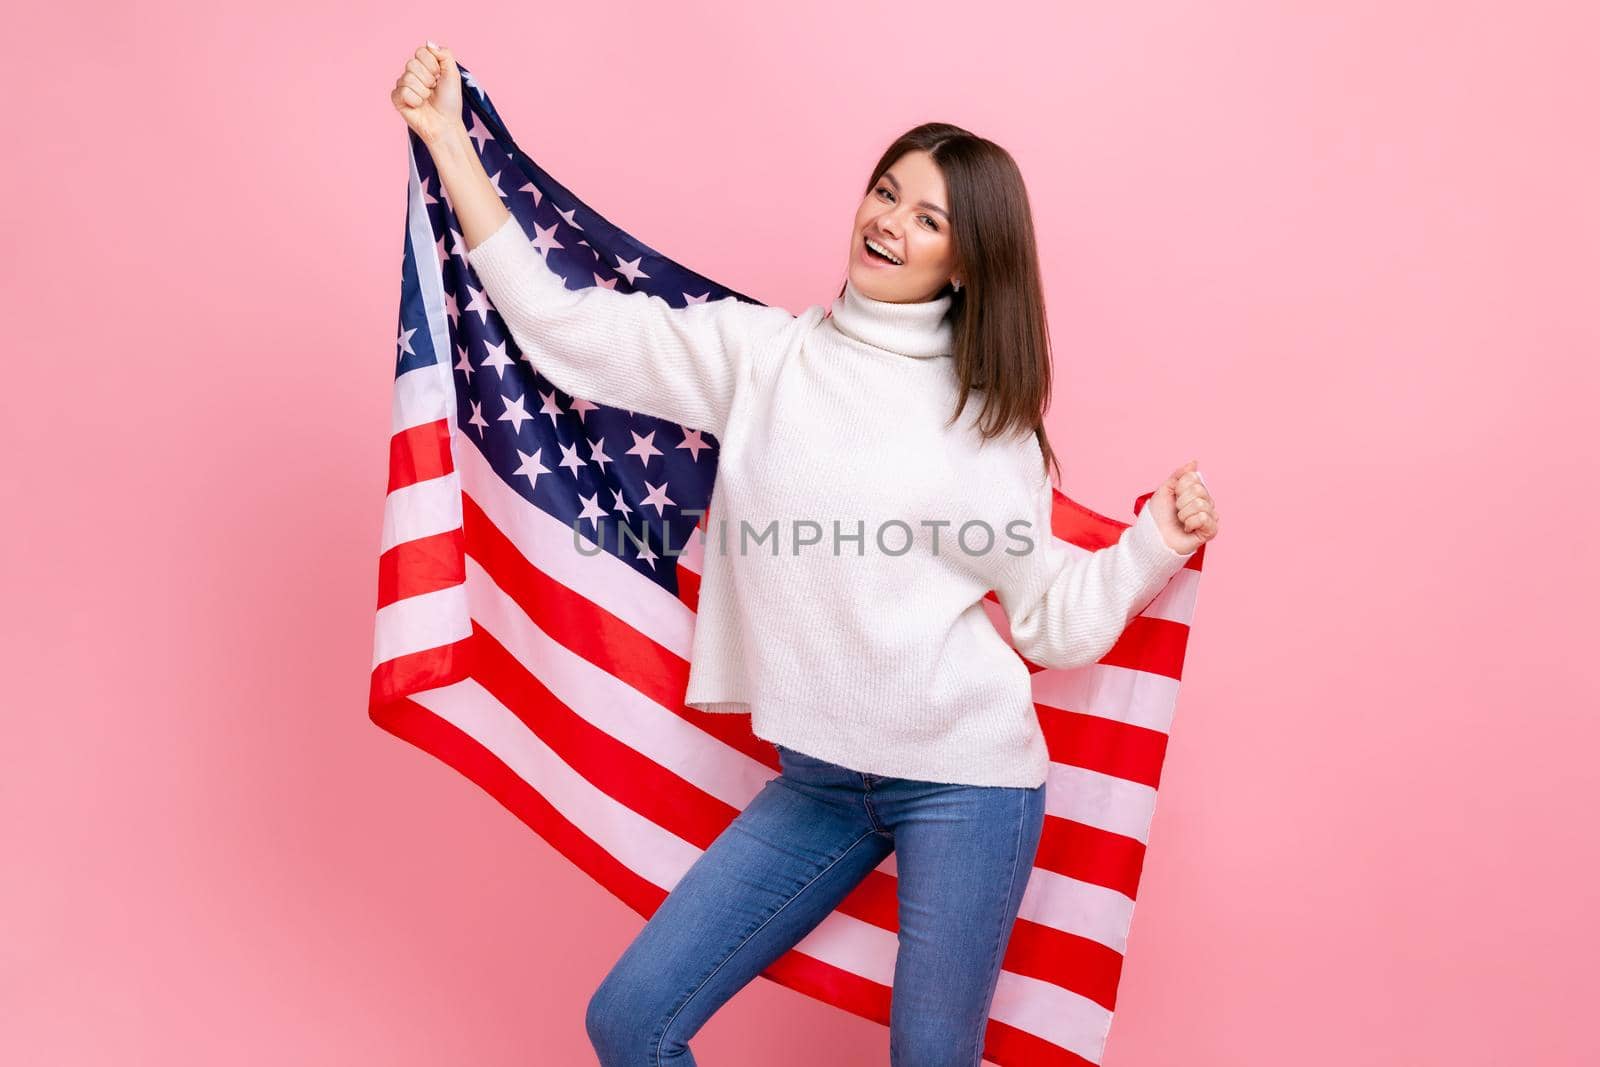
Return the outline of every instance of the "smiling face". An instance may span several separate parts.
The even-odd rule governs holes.
[[[900,303],[923,301],[937,296],[955,275],[955,255],[949,220],[949,205],[943,173],[927,151],[917,150],[901,155],[875,184],[858,209],[854,220],[848,275],[857,290],[869,298]],[[900,262],[894,263],[869,249],[869,240]]]

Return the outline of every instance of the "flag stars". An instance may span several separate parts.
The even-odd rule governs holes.
[[[556,393],[552,391],[548,393],[540,392],[543,402],[539,414],[547,414],[551,419],[553,429],[559,425],[559,416],[564,413],[556,399]]]
[[[654,486],[646,480],[644,484],[649,491],[647,495],[641,500],[641,507],[648,505],[654,505],[658,512],[658,519],[662,515],[665,505],[677,506],[675,502],[666,496],[668,485],[665,479],[661,486]]]
[[[588,519],[598,532],[599,520],[606,517],[606,512],[597,503],[599,491],[590,496],[579,495],[579,499],[583,502],[583,507],[577,518],[581,520]]]
[[[533,454],[525,453],[520,448],[516,450],[521,460],[519,467],[512,474],[519,475],[528,477],[530,491],[536,488],[537,477],[542,474],[551,472],[542,463],[541,456],[542,450],[536,450]]]
[[[623,494],[617,490],[612,490],[613,501],[612,510],[623,517],[624,523],[627,516],[632,514],[633,510],[627,503]]]
[[[506,199],[507,195],[499,188],[499,182],[501,171],[497,171],[490,178],[490,183],[496,194],[502,200]]]
[[[591,461],[597,463],[604,473],[606,463],[612,462],[611,458],[603,452],[603,437],[598,441],[590,440],[589,443],[591,451]]]
[[[713,447],[702,440],[703,431],[685,428],[683,441],[678,444],[675,448],[691,450],[692,457],[697,464],[700,451]]]
[[[476,311],[480,314],[481,324],[487,324],[488,314],[494,308],[484,291],[473,288],[469,282],[466,286],[471,298],[465,311],[470,312]]]
[[[578,453],[578,446],[576,441],[569,445],[560,443],[558,439],[557,444],[563,456],[562,460],[558,463],[559,467],[572,468],[574,479],[578,474],[586,465]]]
[[[650,548],[647,528],[645,532],[647,535],[640,540],[636,549],[637,558],[646,562],[654,569],[657,556]]]
[[[502,396],[506,409],[499,417],[498,421],[513,421],[514,431],[520,433],[520,427],[523,421],[531,419],[535,417],[524,409],[526,396],[514,399]]]
[[[481,367],[495,369],[499,375],[498,380],[503,382],[506,368],[511,366],[515,363],[506,352],[509,342],[502,342],[497,344],[485,343],[485,349],[489,355],[481,362]]]
[[[597,405],[581,398],[573,397],[571,406],[569,410],[579,416],[580,422],[586,424],[585,416],[588,411],[597,410]]]
[[[479,142],[478,149],[480,153],[489,140],[494,139],[491,131],[483,125],[477,112],[473,111],[471,115],[471,125],[468,132],[470,138]]]
[[[570,226],[580,231],[584,228],[575,221],[575,208],[565,211],[556,208],[556,213]]]
[[[622,260],[620,256],[616,256],[617,261],[616,272],[628,279],[631,285],[636,284],[638,279],[652,277],[640,269],[641,257],[626,261]]]
[[[487,421],[483,418],[480,401],[470,400],[471,414],[468,420],[468,425],[478,429],[480,440],[489,427]]]
[[[548,227],[542,227],[535,221],[534,226],[536,235],[529,243],[540,253],[547,253],[551,250],[565,248],[555,238],[554,234],[559,224]]]
[[[396,341],[399,349],[399,356],[410,355],[416,354],[410,343],[411,337],[417,332],[417,328],[403,329]]]
[[[463,372],[470,384],[472,374],[475,368],[472,367],[468,354],[468,349],[465,347],[457,346],[458,361],[453,368]]]
[[[653,441],[656,431],[652,431],[648,434],[641,437],[636,431],[628,430],[634,441],[634,446],[623,454],[628,455],[638,455],[642,463],[647,467],[649,458],[653,455],[663,455],[661,451],[654,446]]]

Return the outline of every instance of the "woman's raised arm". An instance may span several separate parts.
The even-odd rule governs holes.
[[[1045,668],[1072,668],[1095,663],[1113,647],[1131,619],[1143,610],[1194,553],[1177,553],[1166,542],[1156,524],[1149,501],[1115,543],[1083,555],[1053,537],[1050,522],[1054,499],[1048,478],[1041,483],[1034,506],[1031,550],[1007,559],[994,591],[1009,619],[1012,645],[1027,659]]]
[[[726,297],[677,309],[661,297],[640,291],[622,292],[600,285],[569,289],[528,238],[516,217],[508,217],[499,229],[468,252],[468,259],[518,346],[533,366],[568,394],[608,405],[624,407],[718,434],[723,432],[739,381],[747,372],[753,352],[796,320],[787,310]]]
[[[469,248],[483,241],[510,216],[479,160],[461,117],[463,101],[459,69],[450,50],[430,41],[419,47],[407,61],[391,92],[391,102],[408,126],[429,150]]]
[[[395,106],[429,150],[468,248],[467,259],[515,342],[533,367],[570,395],[602,404],[623,407],[719,434],[724,430],[734,394],[754,350],[796,320],[788,311],[730,297],[677,308],[660,297],[637,291],[624,293],[599,285],[570,290],[533,245],[494,187],[460,118],[462,103],[459,70],[449,50],[429,42],[409,58],[391,96]]]

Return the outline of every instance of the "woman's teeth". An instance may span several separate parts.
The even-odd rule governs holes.
[[[881,259],[894,265],[901,265],[902,261],[898,260],[875,244],[871,239],[865,239],[865,243],[869,254]]]

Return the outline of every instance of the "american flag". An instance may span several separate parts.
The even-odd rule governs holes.
[[[698,856],[780,768],[775,749],[750,732],[748,715],[701,713],[684,705],[706,515],[720,452],[712,434],[562,393],[523,360],[477,280],[427,148],[409,134],[409,190],[369,714],[373,722],[462,772],[607,890],[647,918]],[[1100,1063],[1105,1051],[1195,603],[1203,550],[1170,582],[1096,665],[1071,670],[1031,668],[1034,699],[1051,754],[1043,835],[1006,955],[987,1029],[985,1060],[1007,1066]],[[656,293],[672,304],[742,296],[686,268],[609,223],[518,148],[485,93],[463,67],[464,118],[487,172],[526,231],[556,234],[545,260],[574,288],[595,285]],[[762,973],[772,980],[887,1026],[896,948],[896,868],[891,854],[821,925]],[[1054,491],[1053,534],[1083,553],[1113,544],[1126,526]],[[984,604],[1003,636],[1007,620],[992,592]]]

